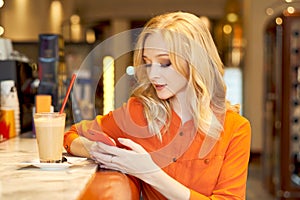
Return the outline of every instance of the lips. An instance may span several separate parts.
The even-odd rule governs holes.
[[[165,88],[166,84],[154,84],[154,86],[156,89],[157,90],[161,90]]]

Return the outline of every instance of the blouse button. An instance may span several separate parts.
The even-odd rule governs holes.
[[[175,157],[172,159],[174,163],[175,161],[176,163],[177,159]]]
[[[182,131],[178,134],[181,136],[183,136],[184,133]]]
[[[205,164],[209,164],[210,160],[209,159],[205,159],[204,162]]]

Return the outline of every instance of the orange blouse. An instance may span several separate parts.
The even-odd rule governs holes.
[[[249,158],[250,154],[251,128],[248,120],[233,111],[227,111],[224,124],[224,130],[221,134],[220,138],[209,154],[202,158],[198,157],[205,135],[200,132],[194,133],[193,124],[191,120],[181,125],[181,120],[177,114],[173,111],[170,123],[170,130],[162,135],[162,141],[147,131],[147,123],[143,113],[143,105],[135,98],[130,98],[128,103],[104,116],[98,116],[93,120],[89,121],[85,120],[77,124],[73,125],[69,131],[65,133],[64,140],[64,146],[67,151],[72,154],[70,147],[72,141],[80,135],[97,142],[97,132],[88,130],[97,130],[105,133],[117,141],[119,137],[131,139],[144,147],[150,154],[155,162],[170,176],[190,189],[190,199],[206,200],[209,199],[245,199],[246,185]],[[143,199],[165,199],[161,194],[146,183],[142,182]],[[118,146],[122,145],[117,142]]]

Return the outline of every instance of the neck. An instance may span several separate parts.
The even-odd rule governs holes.
[[[187,95],[186,91],[176,94],[171,100],[171,104],[172,108],[177,114],[181,119],[182,123],[182,124],[192,119],[192,114],[189,107],[187,100]]]

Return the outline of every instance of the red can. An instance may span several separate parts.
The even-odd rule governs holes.
[[[9,108],[2,107],[0,110],[0,141],[3,141],[16,136],[15,123],[14,114],[14,110]]]

